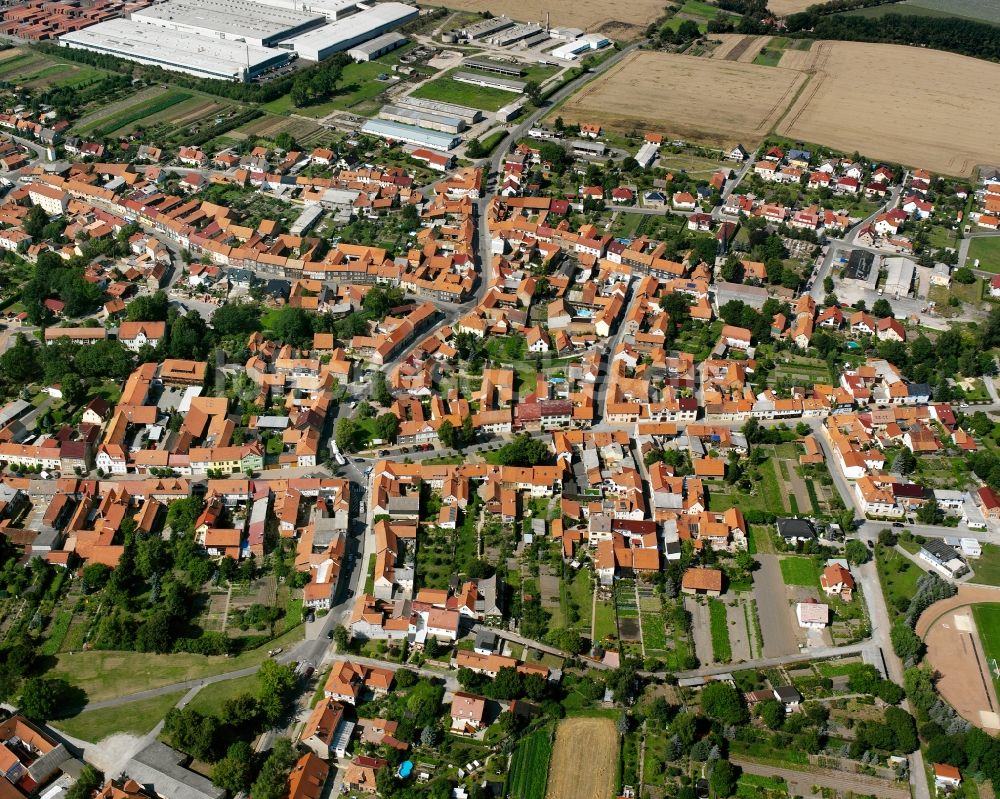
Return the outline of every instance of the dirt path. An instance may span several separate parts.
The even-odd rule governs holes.
[[[814,767],[803,769],[782,768],[755,762],[742,757],[734,756],[730,760],[748,773],[761,776],[775,776],[783,778],[788,784],[789,796],[813,796],[812,786],[816,785],[835,790],[844,795],[849,792],[859,795],[874,795],[884,799],[911,799],[908,787],[874,777]]]
[[[798,653],[799,649],[795,632],[792,627],[793,619],[789,606],[777,556],[773,555],[759,554],[755,558],[761,565],[754,578],[754,596],[757,602],[762,638],[762,654],[764,658],[778,657]]]

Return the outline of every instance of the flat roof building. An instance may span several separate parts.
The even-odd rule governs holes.
[[[513,27],[514,23],[511,19],[505,16],[501,16],[481,20],[469,25],[462,29],[462,34],[466,37],[473,40],[484,38],[492,34],[505,29]]]
[[[526,82],[507,79],[486,75],[482,75],[464,71],[460,71],[453,75],[453,79],[460,82],[481,86],[485,88],[492,88],[519,94],[523,93],[526,87]]]
[[[393,105],[387,105],[382,107],[379,113],[380,118],[412,125],[431,130],[455,134],[465,129],[465,122],[459,118],[441,115],[422,110],[405,108]]]
[[[361,129],[363,133],[445,152],[454,148],[460,142],[460,137],[446,133],[424,129],[416,126],[383,119],[374,119],[366,122]]]
[[[315,61],[319,61],[335,53],[347,50],[400,26],[416,18],[419,12],[415,7],[396,2],[387,2],[375,5],[358,13],[317,28],[301,35],[289,39],[282,45],[291,48],[302,58]]]
[[[347,51],[349,56],[356,62],[365,62],[373,60],[404,45],[409,40],[404,36],[397,33],[386,33],[369,41],[356,46]]]
[[[124,19],[114,19],[63,35],[59,41],[62,46],[102,53],[137,62],[158,66],[164,69],[202,77],[227,80],[246,81],[267,70],[286,63],[290,53],[279,49],[261,47],[231,40],[185,34],[142,23]]]
[[[606,47],[610,44],[610,40],[599,34],[588,34],[578,39],[571,41],[552,50],[549,54],[554,57],[566,60],[574,60],[581,54],[589,51],[596,50]]]
[[[505,63],[484,59],[471,59],[464,62],[464,66],[473,69],[516,77],[524,76],[525,72],[524,66],[518,63]]]
[[[325,14],[278,7],[251,0],[169,0],[131,13],[132,21],[153,25],[178,32],[228,40],[235,39],[260,47],[269,47],[282,40],[323,24],[326,20]]]

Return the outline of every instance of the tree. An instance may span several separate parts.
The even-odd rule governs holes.
[[[578,655],[584,652],[586,644],[585,640],[574,630],[564,629],[558,629],[550,632],[549,637],[558,648],[572,655]]]
[[[445,419],[438,428],[438,437],[443,447],[453,449],[457,447],[458,431],[449,419]]]
[[[703,688],[701,694],[701,706],[707,716],[725,725],[738,725],[743,723],[747,718],[746,710],[737,691],[732,685],[722,682],[713,682]]]
[[[905,475],[913,472],[916,467],[916,459],[912,452],[907,447],[900,450],[893,464],[895,470]]]
[[[722,276],[725,281],[736,283],[740,283],[743,281],[745,270],[739,258],[732,256],[728,258],[721,271]]]
[[[77,779],[66,793],[65,799],[90,799],[94,792],[98,790],[103,784],[103,774],[91,765],[86,763]]]
[[[287,794],[287,779],[296,758],[296,754],[292,742],[286,738],[277,738],[270,754],[261,767],[259,774],[251,788],[251,795],[256,799],[283,799]]]
[[[880,298],[872,304],[872,313],[877,319],[893,317],[893,311],[889,302],[884,298]]]
[[[918,508],[916,514],[917,519],[920,523],[930,525],[939,524],[943,519],[944,515],[940,508],[936,499],[931,499]]]
[[[420,737],[421,745],[427,747],[433,747],[437,740],[437,736],[435,728],[429,725],[422,729]]]
[[[776,730],[780,728],[784,721],[785,717],[785,713],[783,704],[775,699],[771,699],[760,704],[758,712],[760,717],[769,729]]]
[[[169,303],[166,293],[161,290],[149,295],[142,295],[135,297],[127,306],[127,320],[132,321],[166,321],[169,309]]]
[[[848,541],[845,547],[845,555],[849,563],[855,565],[859,565],[867,562],[869,555],[868,547],[862,541],[855,539]]]
[[[952,277],[956,282],[963,284],[971,284],[975,282],[976,278],[972,270],[968,267],[963,266],[955,270]]]
[[[212,315],[211,322],[213,328],[219,336],[247,335],[250,333],[261,329],[261,307],[254,303],[228,303],[219,307]]]
[[[68,372],[62,379],[60,384],[64,401],[71,406],[81,405],[87,396],[87,391],[86,387],[75,372]]]
[[[400,420],[395,414],[388,412],[377,417],[374,424],[377,437],[387,442],[394,443],[397,439],[400,427]]]
[[[904,662],[916,662],[922,657],[924,650],[923,642],[910,626],[903,621],[899,621],[892,627],[890,636],[894,652]]]
[[[343,652],[347,650],[350,642],[350,633],[344,625],[337,625],[333,631],[333,639],[336,645],[338,652]]]
[[[234,795],[248,789],[253,781],[252,759],[253,753],[248,743],[244,741],[235,741],[228,749],[225,757],[218,761],[212,769],[212,781],[218,786],[227,790]]]
[[[386,381],[385,375],[381,372],[375,372],[372,381],[371,397],[379,406],[387,407],[392,404],[393,398]]]
[[[348,417],[342,417],[337,422],[335,430],[335,441],[341,452],[351,452],[355,450],[356,446],[356,441],[359,429],[358,424]]]
[[[70,693],[70,686],[64,679],[35,677],[26,681],[22,689],[19,705],[20,711],[28,718],[34,721],[45,722],[56,717],[67,710],[66,704]]]
[[[719,759],[712,762],[709,778],[710,786],[712,790],[717,797],[730,797],[735,790],[738,777],[737,771],[728,760]]]
[[[497,453],[497,459],[500,464],[506,466],[515,466],[528,467],[543,464],[549,461],[551,456],[547,445],[541,440],[533,438],[529,435],[523,434],[518,436],[511,442],[503,446]]]
[[[537,106],[541,104],[542,100],[542,95],[540,87],[537,81],[529,81],[525,86],[524,93],[532,104]]]

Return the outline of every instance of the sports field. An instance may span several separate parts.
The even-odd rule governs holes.
[[[815,73],[777,129],[779,133],[795,140],[822,144],[849,152],[858,151],[871,158],[891,160],[955,176],[970,176],[977,164],[995,163],[997,154],[995,134],[996,108],[1000,99],[1000,64],[925,48],[850,42],[820,42],[807,53],[786,50],[779,67],[795,66]],[[934,75],[934,80],[915,79],[922,75]],[[864,98],[858,95],[858,86],[865,86]]]
[[[611,718],[574,718],[565,720],[559,724],[549,773],[547,795],[548,799],[608,799],[612,793],[617,772],[618,746],[618,735]]]
[[[573,123],[593,122],[618,131],[638,130],[660,132],[671,137],[720,146],[742,142],[748,147],[756,145],[773,127],[806,78],[798,71],[728,61],[646,51],[631,54],[571,98],[552,115]]]

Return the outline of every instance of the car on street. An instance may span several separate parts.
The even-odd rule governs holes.
[[[903,528],[905,525],[901,522],[893,522],[892,525],[893,528]]]

